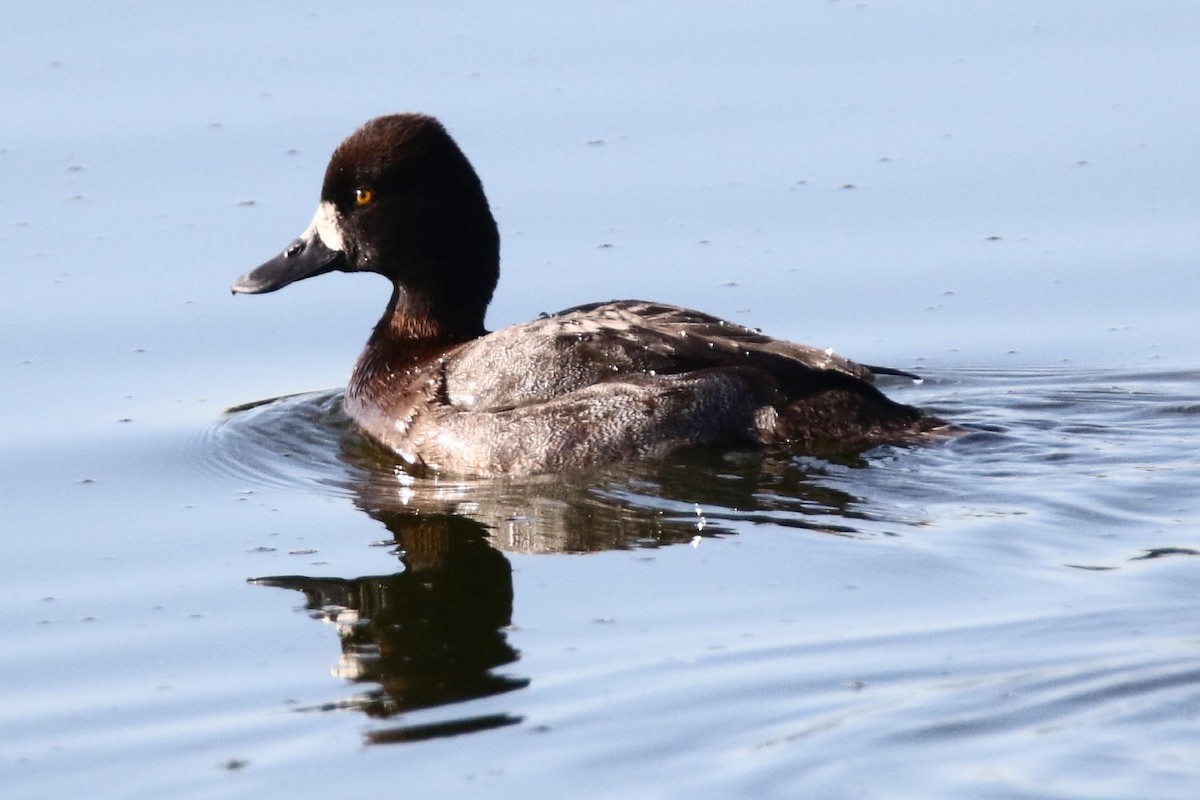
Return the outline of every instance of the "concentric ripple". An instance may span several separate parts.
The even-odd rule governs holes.
[[[199,443],[201,467],[212,474],[231,479],[250,488],[303,493],[322,491],[348,497],[354,493],[351,487],[369,477],[370,472],[358,470],[345,460],[343,453],[349,444],[370,445],[353,432],[352,423],[342,409],[343,391],[339,389],[285,396],[231,408],[214,424],[201,433]]]
[[[497,547],[527,551],[579,551],[682,542],[699,535],[739,533],[763,523],[830,535],[864,538],[910,536],[941,514],[980,520],[1018,515],[1026,528],[1042,528],[1048,537],[1083,517],[1114,531],[1142,526],[1150,518],[1173,524],[1149,498],[1187,489],[1197,476],[1190,450],[1178,435],[1180,419],[1194,415],[1196,373],[1154,373],[961,370],[929,376],[923,385],[906,390],[902,399],[976,430],[969,436],[931,447],[885,447],[836,459],[799,454],[689,450],[663,460],[629,463],[561,475],[475,480],[412,473],[392,454],[358,434],[343,410],[341,389],[289,396],[233,408],[200,435],[198,461],[203,469],[246,488],[345,497],[369,513],[454,514],[469,517],[492,531]],[[1102,560],[1073,554],[1071,564],[1107,566],[1147,554],[1139,549]],[[1030,498],[1024,487],[1033,475],[1054,493]],[[1079,480],[1103,480],[1106,492],[1085,491]],[[1163,448],[1162,435],[1168,429],[1176,432],[1175,446]],[[1169,539],[1160,546],[1179,549],[1185,544]]]

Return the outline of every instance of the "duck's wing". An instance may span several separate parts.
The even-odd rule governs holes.
[[[872,381],[872,370],[822,349],[768,337],[756,330],[700,312],[663,304],[626,300],[575,307],[487,335],[463,346],[444,362],[445,394],[451,406],[465,410],[498,410],[547,401],[592,385],[640,374],[672,375],[706,369],[733,367],[758,371],[788,393],[788,387],[812,388]]]
[[[607,323],[614,337],[632,346],[646,344],[683,362],[697,363],[701,368],[723,365],[746,365],[747,361],[761,361],[764,365],[780,359],[815,370],[830,370],[868,381],[873,378],[872,369],[839,356],[829,350],[770,337],[757,330],[695,310],[664,304],[633,300],[624,300],[585,305],[565,310],[550,318],[573,319],[576,315],[589,320],[601,320]]]

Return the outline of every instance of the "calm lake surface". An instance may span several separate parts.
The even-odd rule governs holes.
[[[404,794],[414,797],[1194,798],[1200,794],[1200,491],[1199,235],[1200,113],[1184,89],[1200,84],[1200,8],[1190,3],[821,3],[457,6],[453,11],[361,3],[339,15],[326,4],[169,6],[43,4],[9,11],[0,74],[8,114],[0,129],[0,234],[6,290],[0,294],[0,516],[5,548],[0,564],[0,787],[5,798],[201,798]],[[231,280],[281,249],[309,221],[330,149],[367,117],[406,109],[439,115],[481,172],[504,238],[503,278],[488,320],[494,328],[586,301],[633,296],[688,305],[859,360],[919,371],[924,381],[888,380],[885,391],[971,429],[940,447],[876,449],[834,460],[795,453],[703,452],[584,473],[505,481],[412,478],[351,430],[340,409],[340,387],[387,297],[381,278],[332,275],[265,297],[229,297]]]

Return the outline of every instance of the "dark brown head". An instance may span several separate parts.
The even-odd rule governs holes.
[[[483,331],[483,318],[499,275],[499,235],[480,182],[470,163],[437,119],[420,114],[399,114],[375,118],[358,129],[336,148],[327,167],[319,206],[311,224],[283,253],[239,279],[233,286],[234,293],[271,292],[295,281],[332,271],[372,271],[390,278],[397,288],[392,315],[406,315],[435,334],[477,335]]]

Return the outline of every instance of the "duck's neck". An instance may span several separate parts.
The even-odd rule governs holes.
[[[405,345],[419,345],[424,343],[443,342],[457,343],[477,338],[486,332],[483,325],[486,302],[473,304],[470,298],[447,292],[422,291],[395,286],[387,309],[374,330],[372,340],[379,339]]]
[[[426,293],[395,287],[386,311],[375,327],[352,373],[347,391],[348,395],[358,397],[387,392],[394,381],[402,380],[435,361],[456,346],[484,335],[483,314],[486,308],[472,308],[462,297],[455,302]]]

